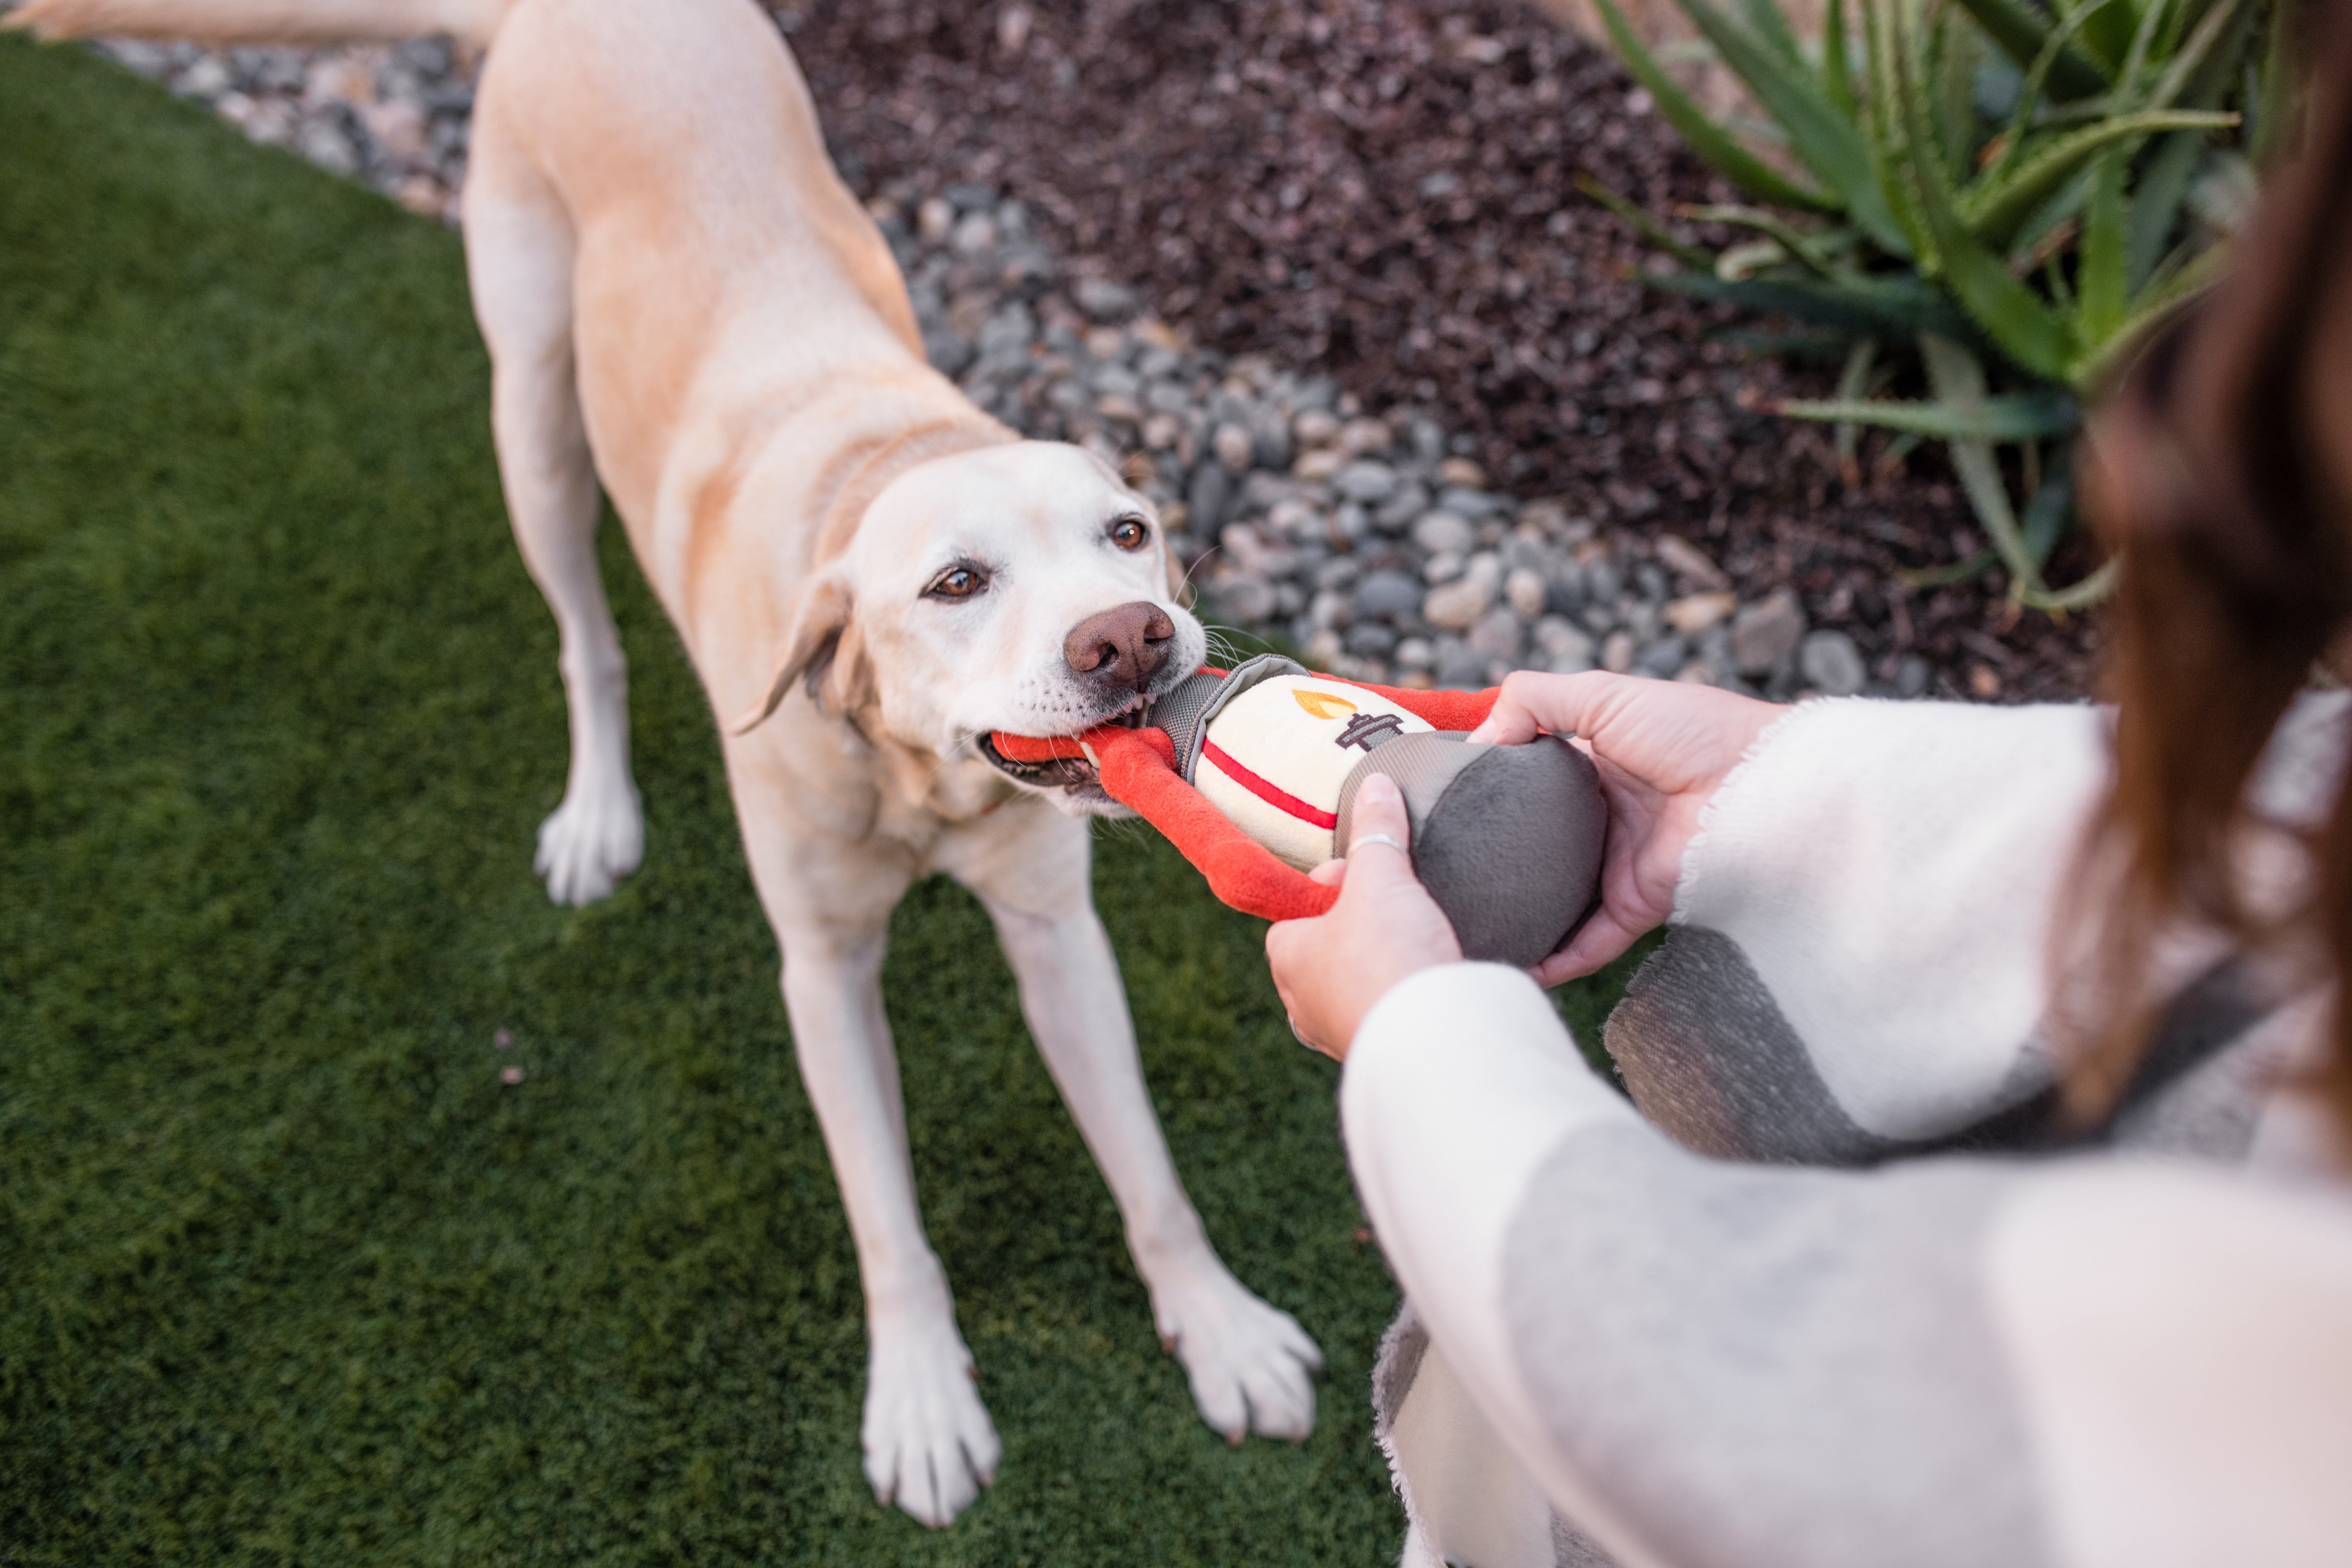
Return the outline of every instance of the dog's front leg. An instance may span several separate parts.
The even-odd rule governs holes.
[[[1323,1364],[1318,1348],[1290,1315],[1265,1303],[1239,1283],[1213,1249],[1180,1182],[1144,1084],[1132,1023],[1113,953],[1081,879],[1041,914],[982,894],[1013,968],[1032,1034],[1120,1209],[1132,1256],[1148,1287],[1160,1339],[1185,1367],[1197,1406],[1206,1422],[1237,1444],[1246,1431],[1300,1440],[1312,1431],[1316,1404],[1310,1374]]]
[[[896,1504],[926,1526],[945,1526],[992,1481],[1002,1449],[976,1389],[972,1359],[958,1331],[945,1273],[922,1232],[914,1188],[897,1063],[878,987],[885,933],[809,925],[780,929],[786,957],[782,985],[802,1076],[814,1107],[848,1215],[866,1305],[870,1349],[869,1377],[861,1431],[865,1472],[879,1500]]]

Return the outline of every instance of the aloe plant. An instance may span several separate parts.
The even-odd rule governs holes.
[[[1648,281],[1687,294],[1799,318],[1828,331],[1847,351],[1837,396],[1779,404],[1780,413],[1836,425],[1838,455],[1852,476],[1863,426],[1895,431],[1895,454],[1923,439],[1942,440],[1992,548],[1944,579],[2002,566],[2013,603],[2055,611],[2092,602],[2105,592],[2113,566],[2059,588],[2043,573],[2073,511],[2069,453],[2084,398],[2144,330],[2207,284],[2252,197],[2253,149],[2274,132],[2289,73],[2273,46],[2284,0],[1830,0],[1819,42],[1800,40],[1775,0],[1676,0],[1710,51],[1746,85],[1778,136],[1767,151],[1707,115],[1646,50],[1612,0],[1595,1],[1624,65],[1696,153],[1750,201],[1681,209],[1679,216],[1739,230],[1741,240],[1713,252],[1678,240],[1665,224],[1597,182],[1583,184],[1683,265]],[[1880,396],[1906,355],[1916,355],[1930,395],[1917,400]]]

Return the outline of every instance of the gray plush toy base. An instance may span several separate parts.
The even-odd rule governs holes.
[[[1342,785],[1333,841],[1343,855],[1351,838],[1351,806],[1362,781],[1376,773],[1389,776],[1403,795],[1411,826],[1411,856],[1416,874],[1451,921],[1465,958],[1530,967],[1557,949],[1591,905],[1597,889],[1607,820],[1596,769],[1586,755],[1556,737],[1542,736],[1524,746],[1469,745],[1459,732],[1423,732],[1395,738],[1363,758]]]
[[[1582,752],[1551,736],[1520,746],[1469,746],[1461,732],[1421,732],[1379,739],[1343,783],[1336,813],[1334,851],[1344,856],[1350,838],[1350,811],[1357,787],[1372,773],[1385,773],[1397,784],[1408,807],[1414,870],[1452,923],[1465,958],[1529,967],[1554,952],[1591,906],[1598,886],[1607,815],[1595,767]],[[1266,678],[1312,673],[1289,658],[1268,653],[1246,661],[1223,676],[1198,673],[1156,701],[1142,719],[1170,734],[1182,778],[1192,783],[1208,726],[1226,704]]]

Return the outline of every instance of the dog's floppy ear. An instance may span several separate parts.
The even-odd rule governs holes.
[[[788,697],[794,682],[802,681],[822,712],[853,713],[872,698],[871,676],[854,615],[854,596],[844,574],[830,571],[811,580],[801,592],[784,653],[761,702],[730,724],[730,732],[741,736],[771,717]]]

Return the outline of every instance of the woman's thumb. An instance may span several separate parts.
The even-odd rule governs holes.
[[[1359,785],[1350,812],[1351,838],[1346,851],[1351,877],[1368,863],[1359,856],[1369,856],[1374,863],[1384,860],[1391,852],[1399,858],[1391,865],[1382,865],[1375,874],[1384,876],[1397,868],[1412,874],[1410,816],[1397,784],[1385,773],[1372,773]]]

